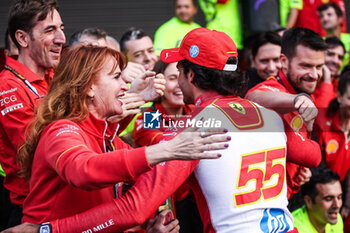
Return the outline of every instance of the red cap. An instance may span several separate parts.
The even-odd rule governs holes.
[[[179,48],[167,49],[162,50],[160,57],[162,61],[168,63],[177,62],[185,59],[193,63],[209,68],[217,69],[219,70],[234,71],[237,69],[238,55],[236,46],[230,37],[226,34],[222,32],[211,30],[204,28],[198,28],[189,32],[183,39],[181,44]],[[237,63],[235,64],[226,64],[229,57],[236,57]]]

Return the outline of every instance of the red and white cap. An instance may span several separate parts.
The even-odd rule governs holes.
[[[168,63],[177,62],[185,59],[193,63],[209,68],[228,71],[235,71],[237,68],[238,58],[238,54],[236,46],[230,37],[226,34],[215,30],[211,30],[204,28],[198,28],[188,32],[183,39],[179,48],[167,49],[162,50],[160,57],[162,61]],[[237,64],[226,64],[229,57],[236,57]]]

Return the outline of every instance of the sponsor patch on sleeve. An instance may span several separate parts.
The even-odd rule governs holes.
[[[60,128],[58,133],[55,135],[58,136],[64,133],[74,133],[78,135],[80,135],[78,131],[79,131],[79,128],[73,125],[66,124],[64,127]]]
[[[20,104],[17,104],[7,107],[1,111],[1,113],[4,117],[7,113],[23,108],[23,103],[18,103]]]

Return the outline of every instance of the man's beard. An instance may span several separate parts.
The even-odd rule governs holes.
[[[291,76],[290,73],[286,73],[288,74],[286,76],[289,82],[293,88],[296,92],[297,93],[306,93],[310,95],[311,94],[313,94],[316,88],[316,87],[313,89],[311,93],[309,93],[309,91],[301,89],[297,87],[296,86],[291,80]]]

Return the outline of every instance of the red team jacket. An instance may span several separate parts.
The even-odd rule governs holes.
[[[315,104],[318,109],[322,111],[328,108],[329,103],[335,98],[337,97],[338,80],[336,78],[332,78],[332,83],[326,83],[322,81],[319,82],[316,88],[314,93],[312,94],[314,101],[315,99]]]
[[[285,175],[285,154],[288,153],[290,161],[311,166],[317,166],[321,159],[320,150],[308,150],[310,144],[315,145],[315,141],[304,141],[292,131],[284,132],[282,119],[274,112],[257,106],[249,101],[233,96],[222,96],[214,92],[208,92],[197,99],[196,104],[197,109],[191,116],[201,119],[203,115],[209,118],[220,115],[224,121],[222,126],[230,130],[228,134],[232,137],[229,149],[221,152],[223,156],[219,159],[213,160],[189,161],[170,161],[157,165],[149,172],[143,173],[137,180],[134,186],[122,197],[106,203],[78,215],[59,220],[51,221],[53,232],[117,232],[141,223],[146,220],[167,197],[172,193],[190,176],[188,180],[194,190],[205,232],[256,232],[293,231],[293,222],[292,217],[287,208],[287,195]],[[170,139],[178,134],[178,129],[172,129],[164,133],[164,140]],[[289,143],[305,145],[300,148],[289,146]],[[253,146],[249,141],[250,137],[255,138]]]
[[[350,166],[350,152],[349,148],[350,144],[349,139],[345,132],[341,129],[339,111],[332,117],[328,117],[326,114],[326,111],[320,111],[318,116],[316,120],[316,124],[315,131],[320,143],[321,148],[324,160],[327,166],[328,167],[339,175],[342,182],[345,178]]]
[[[6,64],[17,72],[29,82],[31,86],[35,89],[38,95],[35,94],[23,81],[10,71],[5,69],[0,73],[0,126],[0,162],[6,174],[4,185],[10,192],[11,202],[21,207],[25,198],[29,191],[28,183],[23,178],[19,177],[18,173],[20,170],[19,166],[16,161],[17,151],[24,142],[25,134],[27,126],[30,122],[32,120],[34,109],[37,106],[41,99],[40,97],[46,94],[49,82],[53,76],[52,70],[48,70],[47,74],[43,80],[22,64],[10,57],[6,57]]]
[[[246,98],[254,90],[274,92],[283,92],[293,94],[297,94],[281,70],[276,78],[272,77],[250,89],[246,95]],[[302,118],[298,112],[294,111],[286,114],[282,114],[281,116],[288,124],[294,131],[297,134],[304,140],[309,140],[309,134],[307,131],[306,126]],[[287,162],[287,174],[288,194],[289,199],[293,194],[299,192],[300,188],[299,184],[294,180],[297,176],[301,167],[302,166],[294,163]],[[311,147],[307,148],[311,151],[319,150],[319,147],[317,143],[311,143],[307,145]],[[301,145],[295,144],[291,146],[298,148],[301,148]],[[288,154],[287,156],[287,160],[288,162]],[[302,165],[307,166],[308,165]]]
[[[41,135],[34,158],[30,186],[31,191],[28,195],[24,203],[23,214],[24,212],[23,222],[29,222],[40,223],[67,216],[71,216],[106,202],[111,201],[114,197],[114,192],[113,185],[121,181],[132,181],[143,172],[150,170],[145,154],[145,147],[131,150],[130,146],[126,144],[119,138],[116,135],[118,124],[109,124],[105,121],[99,120],[91,115],[86,120],[80,123],[75,123],[68,120],[61,120],[53,122],[45,129]],[[115,147],[116,151],[110,151],[109,146]]]

